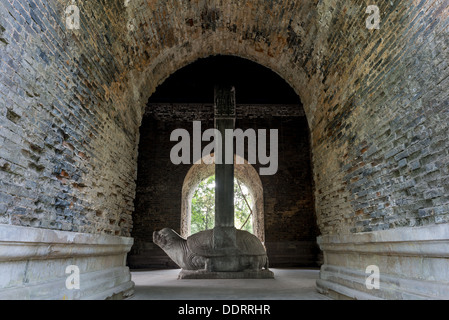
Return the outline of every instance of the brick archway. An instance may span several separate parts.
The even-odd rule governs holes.
[[[255,168],[244,159],[244,164],[235,164],[235,177],[245,184],[254,200],[253,209],[253,219],[252,217],[254,234],[263,242],[265,241],[264,218],[264,206],[263,187],[262,182]],[[181,223],[181,236],[186,237],[190,236],[191,218],[191,203],[193,195],[200,182],[211,176],[215,173],[215,168],[213,164],[209,164],[202,162],[203,163],[193,165],[185,177],[182,189]],[[236,160],[239,156],[235,156]]]
[[[3,1],[1,6],[0,47],[2,54],[0,134],[0,245],[18,244],[13,270],[27,269],[28,279],[16,271],[0,289],[19,289],[31,296],[48,298],[64,287],[63,275],[68,253],[82,263],[81,271],[104,282],[94,292],[86,290],[83,294],[107,298],[133,288],[123,260],[133,241],[130,237],[135,221],[133,217],[138,157],[139,129],[148,99],[160,84],[174,72],[198,59],[218,54],[239,56],[256,62],[279,74],[301,98],[310,128],[316,218],[322,236],[318,239],[326,257],[319,284],[320,290],[355,297],[407,298],[416,297],[448,296],[448,274],[439,270],[448,270],[449,216],[447,152],[448,121],[447,104],[448,9],[446,1],[378,1],[383,22],[380,30],[365,28],[366,8],[363,2],[343,1],[241,0],[219,1],[113,1],[107,4],[96,1],[77,2],[82,16],[80,30],[64,29],[64,4],[60,1]],[[364,290],[366,266],[379,265],[386,285],[379,291]],[[9,250],[1,250],[0,274],[8,274],[11,269]],[[37,262],[54,259],[45,273]],[[53,293],[41,289],[51,283],[58,283]],[[38,254],[30,254],[30,245],[43,247]]]

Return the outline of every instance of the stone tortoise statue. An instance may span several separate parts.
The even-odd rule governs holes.
[[[176,264],[184,270],[195,271],[213,271],[210,263],[210,259],[219,255],[213,248],[213,230],[207,230],[193,235],[185,239],[173,230],[166,228],[152,234],[154,243],[161,247]],[[237,254],[228,259],[232,259],[233,271],[258,271],[263,269],[268,270],[268,259],[265,248],[259,239],[249,232],[236,229]]]

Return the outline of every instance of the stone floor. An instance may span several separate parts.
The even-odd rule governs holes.
[[[319,270],[299,269],[271,269],[275,274],[275,279],[257,280],[176,280],[180,270],[135,271],[132,271],[132,279],[135,283],[135,293],[131,300],[328,300],[329,298],[318,293],[315,287],[315,282],[319,275]]]

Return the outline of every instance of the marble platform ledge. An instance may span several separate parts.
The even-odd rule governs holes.
[[[324,255],[324,264],[321,268],[320,279],[316,281],[319,292],[335,298],[366,299],[384,299],[393,300],[418,299],[445,300],[449,299],[449,224],[422,227],[402,228],[366,233],[322,236],[318,238],[318,243]],[[366,284],[366,279],[371,275],[367,273],[367,266],[376,265],[379,269],[379,289],[370,289]]]
[[[132,238],[103,235],[97,235],[41,229],[7,225],[0,225],[0,300],[75,300],[82,299],[91,300],[120,299],[128,297],[133,294],[134,287],[129,269],[126,265],[126,256],[134,242]],[[66,268],[72,264],[79,268],[80,289],[69,290],[66,285],[66,281],[70,274],[66,274]]]

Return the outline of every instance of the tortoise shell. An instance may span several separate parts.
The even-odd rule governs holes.
[[[187,238],[187,247],[195,254],[201,256],[215,256],[215,251],[213,247],[213,230],[207,230],[195,234]],[[236,237],[237,247],[240,251],[239,254],[253,256],[266,255],[266,251],[265,248],[259,239],[254,235],[246,231],[240,230],[236,230]]]

